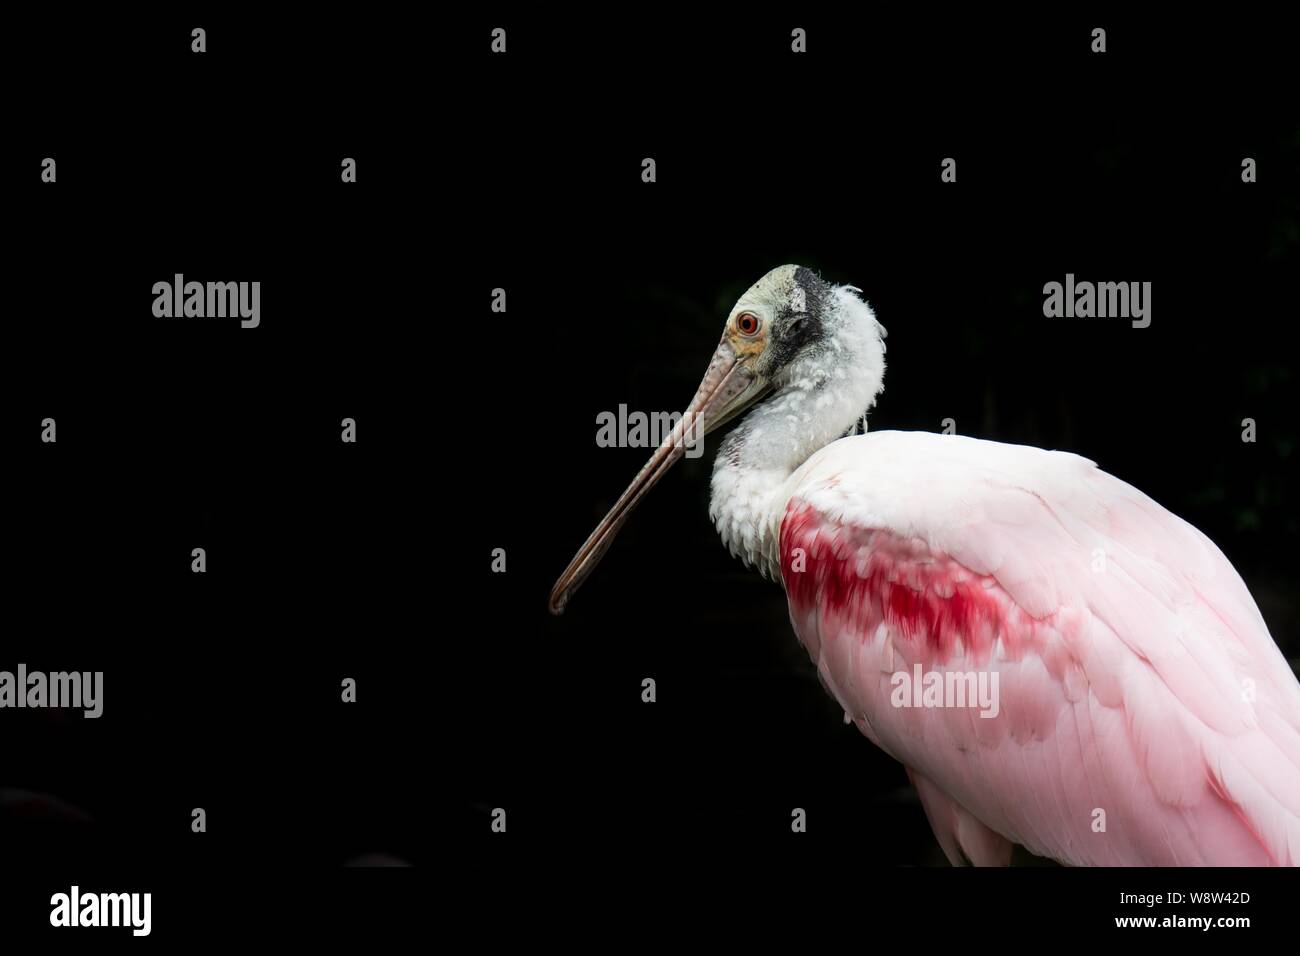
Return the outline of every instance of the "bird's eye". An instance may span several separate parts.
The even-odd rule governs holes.
[[[743,335],[752,336],[758,332],[761,324],[759,318],[752,313],[745,312],[739,315],[736,320],[736,327]]]

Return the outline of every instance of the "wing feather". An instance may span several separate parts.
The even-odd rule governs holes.
[[[1077,864],[1295,864],[1300,861],[1300,688],[1239,576],[1211,540],[1128,485],[1069,453],[921,433],[876,432],[835,441],[793,475],[779,534],[783,577],[790,600],[792,621],[828,688],[867,735],[989,829],[1042,855]],[[985,718],[973,707],[905,707],[890,703],[898,678],[920,664],[924,673],[997,680],[1000,710]]]

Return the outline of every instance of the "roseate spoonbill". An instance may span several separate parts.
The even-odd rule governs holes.
[[[639,500],[683,454],[690,434],[706,433],[753,407],[720,446],[712,476],[711,516],[730,552],[785,585],[794,629],[846,718],[907,769],[939,843],[953,864],[1006,865],[1015,842],[1042,856],[1075,865],[1293,865],[1300,861],[1300,687],[1238,574],[1210,539],[1138,491],[1074,454],[949,435],[882,431],[848,437],[882,388],[885,332],[855,287],[829,285],[808,269],[786,265],[762,277],[736,302],[700,387],[678,424],[588,539],[554,586],[549,609],[558,614],[594,567]],[[919,666],[955,688],[974,675],[997,675],[996,717],[973,706],[897,706],[895,677]]]

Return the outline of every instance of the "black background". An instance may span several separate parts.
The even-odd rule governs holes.
[[[734,298],[771,267],[793,261],[862,288],[889,332],[886,386],[870,427],[936,430],[950,416],[963,434],[1074,450],[1142,489],[1213,537],[1245,577],[1284,653],[1295,659],[1295,380],[1290,351],[1300,230],[1300,136],[1279,25],[1189,21],[1143,24],[1113,14],[1049,17],[851,14],[830,9],[786,14],[671,12],[298,16],[280,22],[199,12],[14,24],[6,66],[14,107],[3,168],[9,242],[3,375],[9,501],[4,668],[105,670],[105,717],[5,711],[3,785],[54,794],[92,816],[86,825],[5,817],[3,859],[49,873],[23,914],[45,921],[48,895],[83,873],[112,889],[240,884],[253,907],[309,887],[370,901],[375,887],[332,869],[362,853],[387,853],[422,867],[404,889],[446,903],[447,919],[555,897],[551,918],[596,898],[637,925],[689,911],[737,886],[797,903],[813,873],[838,886],[890,883],[894,866],[943,863],[900,767],[843,724],[790,630],[781,591],[727,557],[705,515],[712,448],[657,487],[563,619],[544,612],[550,583],[644,459],[644,451],[596,448],[596,414],[618,408],[676,411],[690,398]],[[179,271],[189,279],[262,281],[262,323],[153,319],[151,285]],[[1153,324],[1043,318],[1041,286],[1070,272],[1081,279],[1153,282]],[[1111,892],[1091,895],[1029,883],[1079,920],[1106,921]],[[204,903],[171,899],[171,931],[211,924]],[[950,896],[952,884],[910,881],[888,906]],[[790,807],[809,810],[809,833],[789,834]],[[809,30],[809,54],[789,53],[791,27]],[[508,28],[508,54],[489,53],[491,27]],[[1108,27],[1108,53],[1089,53],[1092,26]],[[358,159],[358,184],[339,183],[341,157]],[[60,442],[40,444],[39,421],[56,417]],[[508,835],[488,831],[491,808],[508,810]],[[339,681],[358,679],[359,703],[340,704]],[[189,52],[191,27],[208,29],[208,53]],[[1258,159],[1259,183],[1240,183],[1242,157]],[[58,159],[58,184],[38,181],[44,156]],[[958,893],[977,900],[992,884],[965,878]],[[207,548],[207,574],[189,572],[191,548]],[[189,832],[194,806],[208,810],[209,833]],[[337,439],[345,416],[358,420],[357,445]],[[940,160],[957,159],[958,183],[939,182]],[[645,676],[658,680],[659,703],[640,703]],[[1257,444],[1240,442],[1242,418],[1260,423]],[[508,573],[490,573],[494,547],[507,549]],[[507,314],[488,309],[496,287],[508,290]],[[641,182],[642,158],[656,158],[658,182]],[[366,925],[364,904],[333,917]]]

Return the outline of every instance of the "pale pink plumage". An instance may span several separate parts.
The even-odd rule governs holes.
[[[907,767],[944,851],[955,862],[1006,863],[1012,841],[1061,862],[1082,865],[1293,865],[1300,861],[1300,688],[1236,571],[1208,538],[1140,492],[1072,454],[928,433],[879,432],[834,442],[812,456],[792,477],[778,544],[792,621],[826,685],[863,733]],[[891,705],[891,675],[920,662],[927,671],[999,672],[1000,714],[986,719],[974,708],[904,708]]]

